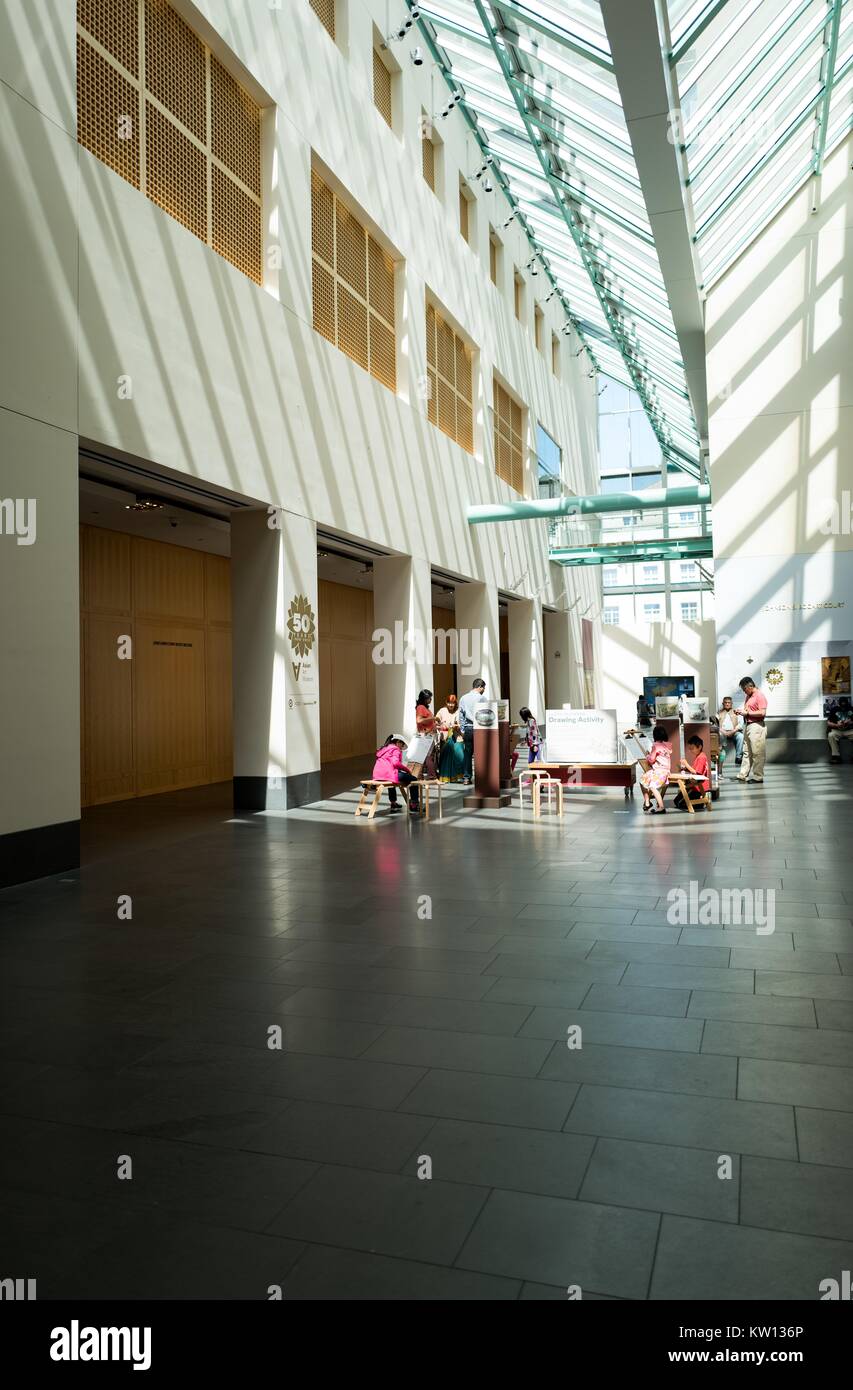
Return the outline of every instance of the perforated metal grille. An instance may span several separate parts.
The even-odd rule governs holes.
[[[100,160],[138,188],[140,159],[138,107],[138,94],[133,85],[111,64],[104,59],[78,33],[77,42],[78,89],[78,141]]]
[[[206,115],[206,50],[202,42],[166,0],[145,0],[145,79],[147,91],[154,97],[203,143],[207,142]]]
[[[392,128],[392,79],[391,74],[385,65],[379,52],[374,47],[373,54],[373,91],[374,103],[388,125]]]
[[[259,204],[233,182],[218,166],[214,165],[212,172],[212,247],[256,282],[260,282],[262,278],[261,253],[261,220]]]
[[[495,468],[497,475],[519,493],[524,492],[524,469],[522,431],[522,409],[498,382],[493,382]]]
[[[260,170],[261,124],[261,110],[215,57],[211,54],[211,147],[213,155],[260,200],[261,194]]]
[[[138,20],[138,0],[78,0],[77,16],[79,24],[115,59],[134,77],[138,76],[139,27]]]
[[[396,352],[394,262],[316,172],[312,170],[312,272],[313,320],[315,329],[390,389],[396,392]]]
[[[422,142],[423,175],[425,180],[434,193],[435,191],[435,147],[431,139],[424,135]]]
[[[335,0],[310,0],[311,7],[320,20],[332,39],[335,39]]]
[[[207,242],[207,174],[204,153],[151,103],[146,102],[146,189],[148,197],[202,240]]]
[[[261,153],[261,114],[260,109],[166,0],[78,0],[78,141],[257,283],[262,282]],[[144,147],[139,137],[145,120]]]
[[[446,323],[431,303],[427,303],[426,313],[427,364],[430,389],[428,404],[428,418],[471,454],[473,452],[472,371],[472,354],[461,337]]]

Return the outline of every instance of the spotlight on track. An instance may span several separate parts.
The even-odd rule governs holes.
[[[416,5],[411,10],[400,23],[387,37],[385,41],[387,44],[405,39],[413,24],[420,17],[420,7]]]

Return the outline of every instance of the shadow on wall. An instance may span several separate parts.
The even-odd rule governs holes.
[[[707,695],[716,705],[716,624],[710,620],[697,623],[668,622],[638,625],[630,630],[615,626],[605,626],[602,630],[602,708],[616,709],[619,719],[627,727],[636,720],[636,702],[643,689],[643,678],[647,676],[691,675],[695,678],[697,695]]]

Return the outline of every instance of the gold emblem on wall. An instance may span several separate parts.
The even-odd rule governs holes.
[[[299,594],[291,600],[288,612],[287,627],[290,644],[296,654],[304,658],[312,649],[315,641],[316,631],[315,617],[307,596]]]
[[[771,690],[780,685],[784,679],[784,674],[778,667],[771,667],[765,673],[765,678],[767,683]]]

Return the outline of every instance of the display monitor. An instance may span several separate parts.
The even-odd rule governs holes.
[[[695,678],[691,676],[678,677],[672,676],[651,676],[643,678],[643,695],[647,703],[654,709],[654,702],[657,697],[677,698],[680,694],[691,697],[695,696]]]

